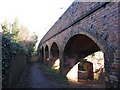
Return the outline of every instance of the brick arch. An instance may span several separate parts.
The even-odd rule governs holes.
[[[64,70],[64,75],[68,76],[68,78],[71,78],[70,75],[70,71],[73,69],[71,68],[78,67],[78,64],[81,60],[81,58],[84,58],[88,56],[89,55],[93,54],[93,53],[101,50],[97,44],[92,39],[86,35],[82,33],[81,35],[81,33],[79,34],[73,33],[76,35],[72,35],[71,33],[70,37],[71,36],[67,42],[64,48],[63,55],[63,65],[65,72]],[[73,79],[78,80],[77,73],[79,71],[75,70],[76,71],[76,75],[74,75],[75,77],[72,76],[72,80]],[[91,73],[91,78],[93,78],[92,75]]]
[[[70,38],[78,34],[85,35],[89,38],[93,40],[104,53],[105,65],[105,67],[106,77],[109,81],[111,77],[110,77],[112,74],[112,67],[115,68],[114,65],[114,54],[116,50],[114,45],[108,45],[107,43],[107,39],[106,41],[107,36],[103,37],[101,36],[103,35],[99,34],[95,29],[97,28],[90,30],[91,29],[86,29],[85,31],[85,28],[79,27],[78,29],[69,31],[64,39],[61,49],[62,51],[63,52],[66,45]],[[60,62],[65,62],[63,61],[64,57],[62,57],[62,61]],[[109,53],[112,52],[114,53]],[[112,47],[114,48],[111,48]]]
[[[94,31],[94,33],[92,32],[88,32],[83,28],[79,27],[79,29],[75,30],[73,30],[69,31],[64,39],[63,43],[61,47],[61,50],[64,51],[65,46],[70,38],[78,34],[85,35],[94,41],[104,53],[106,49],[107,48],[103,46],[106,45],[106,44],[105,42],[104,45],[101,44],[103,43],[100,43],[103,41],[104,42],[106,41],[105,40],[101,40],[101,42],[99,41],[98,42],[98,37],[100,36],[95,37],[97,36],[94,34],[98,33]]]
[[[40,58],[41,56],[41,62],[44,62],[44,46],[41,46],[41,53]]]
[[[118,3],[106,2],[104,3],[82,3],[76,3],[72,9],[70,7],[53,26],[49,31],[43,38],[40,43],[40,45],[44,45],[44,43],[48,42],[50,45],[51,47],[51,42],[55,41],[56,43],[57,41],[60,46],[60,56],[61,62],[64,62],[62,60],[64,59],[62,54],[63,54],[64,49],[69,39],[75,35],[80,34],[86,35],[88,37],[93,40],[104,53],[105,63],[106,73],[107,75],[106,80],[107,87],[119,87],[120,79],[120,72],[118,71],[120,67],[119,66],[119,50],[120,52],[118,42],[119,38],[118,31],[119,26],[118,23],[118,13],[119,15],[118,9],[119,5]],[[61,67],[61,72],[63,72],[64,68],[63,66],[63,71]],[[75,13],[72,12],[75,10]],[[61,63],[61,64],[62,67],[62,63]],[[112,8],[111,6],[112,4]],[[83,12],[84,11],[86,12]],[[68,17],[69,16],[71,17]]]
[[[58,50],[59,52],[59,47],[57,43],[55,42],[53,42],[50,49],[51,50],[54,48]]]
[[[50,49],[50,63],[49,61],[50,66],[54,68],[55,70],[56,68],[59,69],[60,60],[59,59],[59,54],[60,52],[58,44],[55,42],[53,42]],[[57,63],[55,66],[55,62],[58,62],[58,66]]]
[[[63,53],[67,51],[65,51],[66,48],[68,50],[67,53],[69,53],[69,50],[71,50],[71,48],[72,48],[73,51],[71,52],[76,53],[76,52],[74,52],[74,50],[81,50],[81,52],[83,52],[86,51],[91,53],[97,51],[97,50],[101,50],[99,47],[92,39],[85,35],[84,34],[77,34],[73,36],[67,42],[65,46],[64,51]],[[72,45],[73,47],[66,47]],[[76,43],[77,42],[77,45],[73,43]],[[78,47],[78,43],[80,43]],[[90,48],[92,48],[90,49]],[[86,55],[88,55],[86,54]],[[92,50],[92,51],[91,50]],[[91,52],[90,51],[91,51]],[[89,53],[88,53],[89,54]]]
[[[48,64],[49,60],[49,48],[47,44],[45,47],[45,63]]]
[[[116,50],[115,46],[111,44],[108,44],[107,37],[108,39],[108,34],[104,33],[100,34],[102,33],[98,33],[97,29],[98,28],[93,25],[92,24],[92,29],[89,24],[84,24],[87,26],[83,28],[82,26],[79,26],[78,29],[73,30],[75,29],[73,29],[67,33],[66,37],[64,39],[63,44],[61,48],[62,52],[64,51],[65,45],[66,45],[68,40],[72,37],[77,34],[82,34],[87,36],[93,40],[104,53],[105,63],[106,73],[107,71],[106,75],[108,76],[109,79],[110,73],[112,76],[111,71],[113,66],[115,69],[114,64],[114,54]],[[114,53],[109,53],[112,52]]]
[[[56,38],[54,41],[54,38],[49,41],[50,42],[49,45],[50,48],[48,49],[52,49],[51,48],[54,43],[57,44],[57,45],[60,51],[60,44],[58,40]]]

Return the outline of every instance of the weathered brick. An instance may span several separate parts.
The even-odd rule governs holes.
[[[100,3],[94,2],[79,2],[81,3],[75,2],[77,3],[73,3],[69,8],[59,19],[50,29],[46,35],[44,36],[39,45],[39,48],[42,48],[43,45],[44,49],[46,45],[48,44],[49,51],[51,47],[53,42],[55,42],[58,44],[59,48],[61,61],[61,65],[64,65],[64,53],[63,53],[68,40],[75,35],[80,34],[82,34],[86,36],[95,42],[102,51],[104,52],[105,56],[105,66],[106,74],[109,75],[112,73],[112,74],[110,77],[111,80],[109,82],[109,78],[107,76],[108,81],[106,84],[111,87],[118,87],[120,86],[112,85],[112,79],[115,84],[118,79],[115,75],[120,75],[118,71],[119,68],[120,70],[120,55],[119,51],[120,51],[119,45],[120,35],[119,29],[120,25],[119,26],[120,21],[119,14],[120,16],[119,6],[117,2],[111,2],[100,8],[84,18],[79,21],[71,26],[70,25],[78,18],[85,14],[99,4]],[[64,66],[61,66],[61,71],[65,72]],[[87,42],[87,40],[83,40],[79,43],[83,42]],[[79,48],[79,46],[76,47]],[[84,47],[83,45],[82,49]],[[73,42],[72,44],[74,44]]]

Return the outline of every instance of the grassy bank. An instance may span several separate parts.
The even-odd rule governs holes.
[[[74,88],[74,86],[71,86],[67,78],[60,75],[58,71],[53,69],[49,66],[45,65],[41,63],[39,63],[39,67],[40,69],[47,78],[51,80],[55,81],[60,84],[63,85],[64,85],[70,88]]]
[[[93,81],[87,82],[89,81],[85,82],[84,81],[82,82],[72,82],[68,81],[68,79],[67,78],[60,75],[58,71],[53,69],[49,66],[41,63],[39,63],[39,67],[40,69],[46,77],[48,77],[49,80],[55,81],[60,84],[60,85],[64,87],[64,86],[68,88],[104,88],[104,85],[101,84],[97,81]]]

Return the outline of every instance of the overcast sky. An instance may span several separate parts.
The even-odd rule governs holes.
[[[39,42],[41,39],[50,28],[58,19],[66,10],[72,3],[75,0],[0,0],[0,23],[1,23],[5,20],[9,21],[10,22],[14,20],[14,18],[16,18],[17,17],[20,22],[20,24],[24,25],[24,26],[28,27],[28,29],[32,32],[36,32],[36,33],[39,37]]]

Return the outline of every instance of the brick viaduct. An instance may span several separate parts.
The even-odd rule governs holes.
[[[104,61],[105,75],[104,79],[106,88],[107,87],[119,87],[120,85],[120,50],[119,41],[120,37],[119,26],[120,19],[119,21],[120,13],[120,4],[117,2],[73,2],[72,4],[66,11],[59,19],[50,29],[42,39],[39,44],[38,48],[38,52],[39,60],[44,63],[48,65],[52,66],[54,62],[58,59],[59,59],[60,63],[59,62],[60,66],[59,70],[60,74],[65,76],[76,63],[79,62],[79,59],[76,59],[75,56],[79,58],[82,57],[80,56],[85,57],[97,51],[101,50],[104,54]],[[66,57],[70,58],[74,57],[75,59],[76,60],[71,59],[71,60],[67,62]]]

